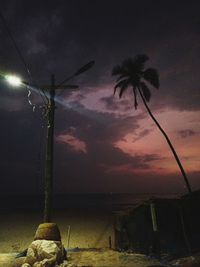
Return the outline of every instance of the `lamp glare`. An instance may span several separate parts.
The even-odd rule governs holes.
[[[20,86],[22,83],[21,79],[19,77],[12,75],[6,75],[5,78],[8,82],[10,85],[15,86]]]

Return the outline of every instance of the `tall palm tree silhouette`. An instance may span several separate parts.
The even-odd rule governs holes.
[[[116,84],[114,88],[114,95],[119,88],[119,97],[121,98],[124,92],[128,87],[132,87],[134,98],[134,106],[136,110],[138,105],[137,98],[137,93],[139,93],[148,113],[159,129],[164,136],[173,154],[183,176],[188,192],[190,193],[192,192],[191,187],[183,167],[179,158],[169,138],[156,119],[152,113],[147,103],[151,97],[151,92],[148,86],[148,84],[158,89],[159,87],[159,76],[157,70],[153,68],[149,68],[145,69],[145,62],[149,59],[147,55],[143,54],[137,56],[134,58],[129,58],[123,61],[121,65],[115,66],[112,71],[112,75],[116,75],[119,76],[116,81]]]

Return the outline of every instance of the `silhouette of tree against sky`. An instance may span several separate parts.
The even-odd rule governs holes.
[[[184,169],[178,156],[169,138],[152,113],[147,103],[151,98],[151,92],[147,84],[149,84],[153,87],[159,89],[159,76],[157,70],[153,68],[149,68],[145,69],[145,62],[149,59],[147,55],[143,54],[137,56],[134,58],[129,58],[123,61],[121,65],[115,66],[112,71],[112,75],[117,76],[116,84],[114,88],[114,95],[119,88],[119,97],[121,98],[124,92],[130,87],[132,87],[134,98],[134,106],[136,110],[138,105],[137,98],[138,92],[150,116],[164,136],[173,154],[183,176],[188,192],[190,193],[192,192],[191,187]]]

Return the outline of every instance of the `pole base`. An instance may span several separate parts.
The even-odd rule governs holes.
[[[61,241],[61,237],[59,229],[56,223],[43,223],[38,226],[38,227],[35,234],[34,240],[46,240]]]

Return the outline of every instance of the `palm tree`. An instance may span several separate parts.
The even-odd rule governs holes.
[[[134,98],[134,106],[136,110],[138,105],[137,98],[137,94],[138,92],[150,116],[164,136],[173,154],[182,174],[187,188],[189,193],[192,193],[191,187],[183,167],[177,154],[169,138],[156,119],[152,113],[147,103],[151,97],[151,92],[148,86],[148,84],[158,89],[159,87],[159,78],[157,70],[153,68],[149,68],[145,69],[145,62],[149,59],[147,55],[142,54],[138,55],[134,58],[129,58],[123,61],[121,65],[115,66],[112,71],[112,75],[117,75],[118,77],[116,81],[116,84],[114,88],[114,95],[119,88],[119,97],[121,98],[124,92],[128,87],[132,87]]]

